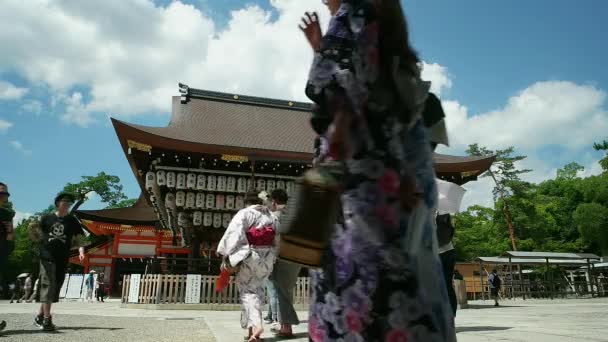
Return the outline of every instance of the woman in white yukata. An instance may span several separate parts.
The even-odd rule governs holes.
[[[256,193],[247,193],[245,201],[246,207],[238,212],[233,218],[219,244],[217,250],[224,258],[221,268],[234,267],[238,268],[235,276],[242,306],[241,319],[241,327],[248,330],[247,341],[261,341],[261,335],[263,331],[262,312],[262,303],[264,296],[264,288],[267,280],[273,269],[277,253],[278,237],[276,233],[278,226],[278,220],[263,203]]]

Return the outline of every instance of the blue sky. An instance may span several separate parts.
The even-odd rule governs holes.
[[[299,15],[308,9],[322,10],[321,1],[285,0],[268,1],[206,0],[142,2],[116,1],[73,3],[59,1],[44,8],[33,3],[11,0],[0,3],[0,157],[0,180],[9,184],[14,204],[20,212],[31,213],[46,207],[66,182],[77,182],[82,175],[92,175],[102,171],[120,176],[128,197],[136,197],[140,192],[109,121],[110,116],[141,124],[160,126],[169,122],[170,96],[177,94],[177,82],[184,81],[193,87],[281,98],[305,99],[301,93],[310,55],[296,27]],[[442,151],[461,155],[467,144],[475,142],[495,148],[514,145],[530,159],[523,165],[536,170],[528,178],[534,182],[550,177],[561,165],[574,160],[587,167],[586,175],[600,172],[595,162],[602,156],[591,148],[592,143],[608,136],[608,115],[606,99],[608,71],[602,62],[608,60],[608,48],[603,41],[608,25],[601,15],[608,12],[608,2],[596,0],[577,2],[563,0],[507,1],[502,2],[414,0],[404,2],[414,46],[426,64],[427,78],[434,82],[446,108],[452,146]],[[488,204],[490,194],[487,180],[470,185],[464,202]],[[94,200],[84,206],[95,209],[101,204]]]

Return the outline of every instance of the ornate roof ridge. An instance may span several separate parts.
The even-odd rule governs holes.
[[[179,89],[181,96],[181,103],[184,104],[188,102],[192,99],[197,99],[217,101],[244,104],[257,106],[279,108],[293,110],[310,112],[313,107],[312,103],[294,101],[253,96],[232,93],[228,93],[208,90],[192,88],[182,83],[179,83]]]

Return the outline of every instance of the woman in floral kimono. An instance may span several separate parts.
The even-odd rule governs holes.
[[[399,0],[325,0],[332,15],[328,30],[322,37],[317,15],[306,13],[302,28],[315,53],[305,94],[316,104],[310,124],[319,135],[316,144],[315,163],[331,160],[343,161],[346,173],[341,203],[342,211],[325,254],[323,270],[311,272],[312,283],[309,329],[311,341],[455,341],[455,332],[439,259],[432,215],[437,204],[437,192],[430,145],[421,115],[430,85],[420,79],[419,59],[409,44],[406,25]]]
[[[234,216],[218,246],[217,252],[224,257],[221,269],[232,268],[238,268],[235,276],[242,306],[241,319],[241,326],[248,331],[247,341],[258,341],[263,331],[262,313],[261,309],[264,296],[264,287],[269,276],[272,272],[277,250],[277,236],[276,232],[278,220],[266,206],[261,205],[262,201],[255,193],[247,193],[245,201],[247,207],[241,210]]]

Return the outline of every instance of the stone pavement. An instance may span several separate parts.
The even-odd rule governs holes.
[[[157,310],[123,309],[116,300],[104,304],[76,302],[63,302],[56,305],[54,319],[61,331],[50,334],[39,332],[32,324],[33,314],[37,309],[37,304],[11,304],[3,300],[0,304],[0,318],[8,321],[7,331],[0,333],[0,342],[11,341],[60,341],[64,342],[101,340],[105,342],[116,341],[138,342],[143,341],[200,341],[239,342],[243,340],[244,332],[240,327],[238,311]],[[505,301],[501,307],[495,308],[488,302],[473,302],[469,309],[459,311],[456,321],[459,342],[495,341],[529,341],[540,342],[591,341],[608,341],[608,298],[579,300],[563,300]],[[303,323],[294,330],[297,338],[290,341],[308,341],[306,334],[306,312],[300,312]],[[265,341],[278,341],[267,331]]]

